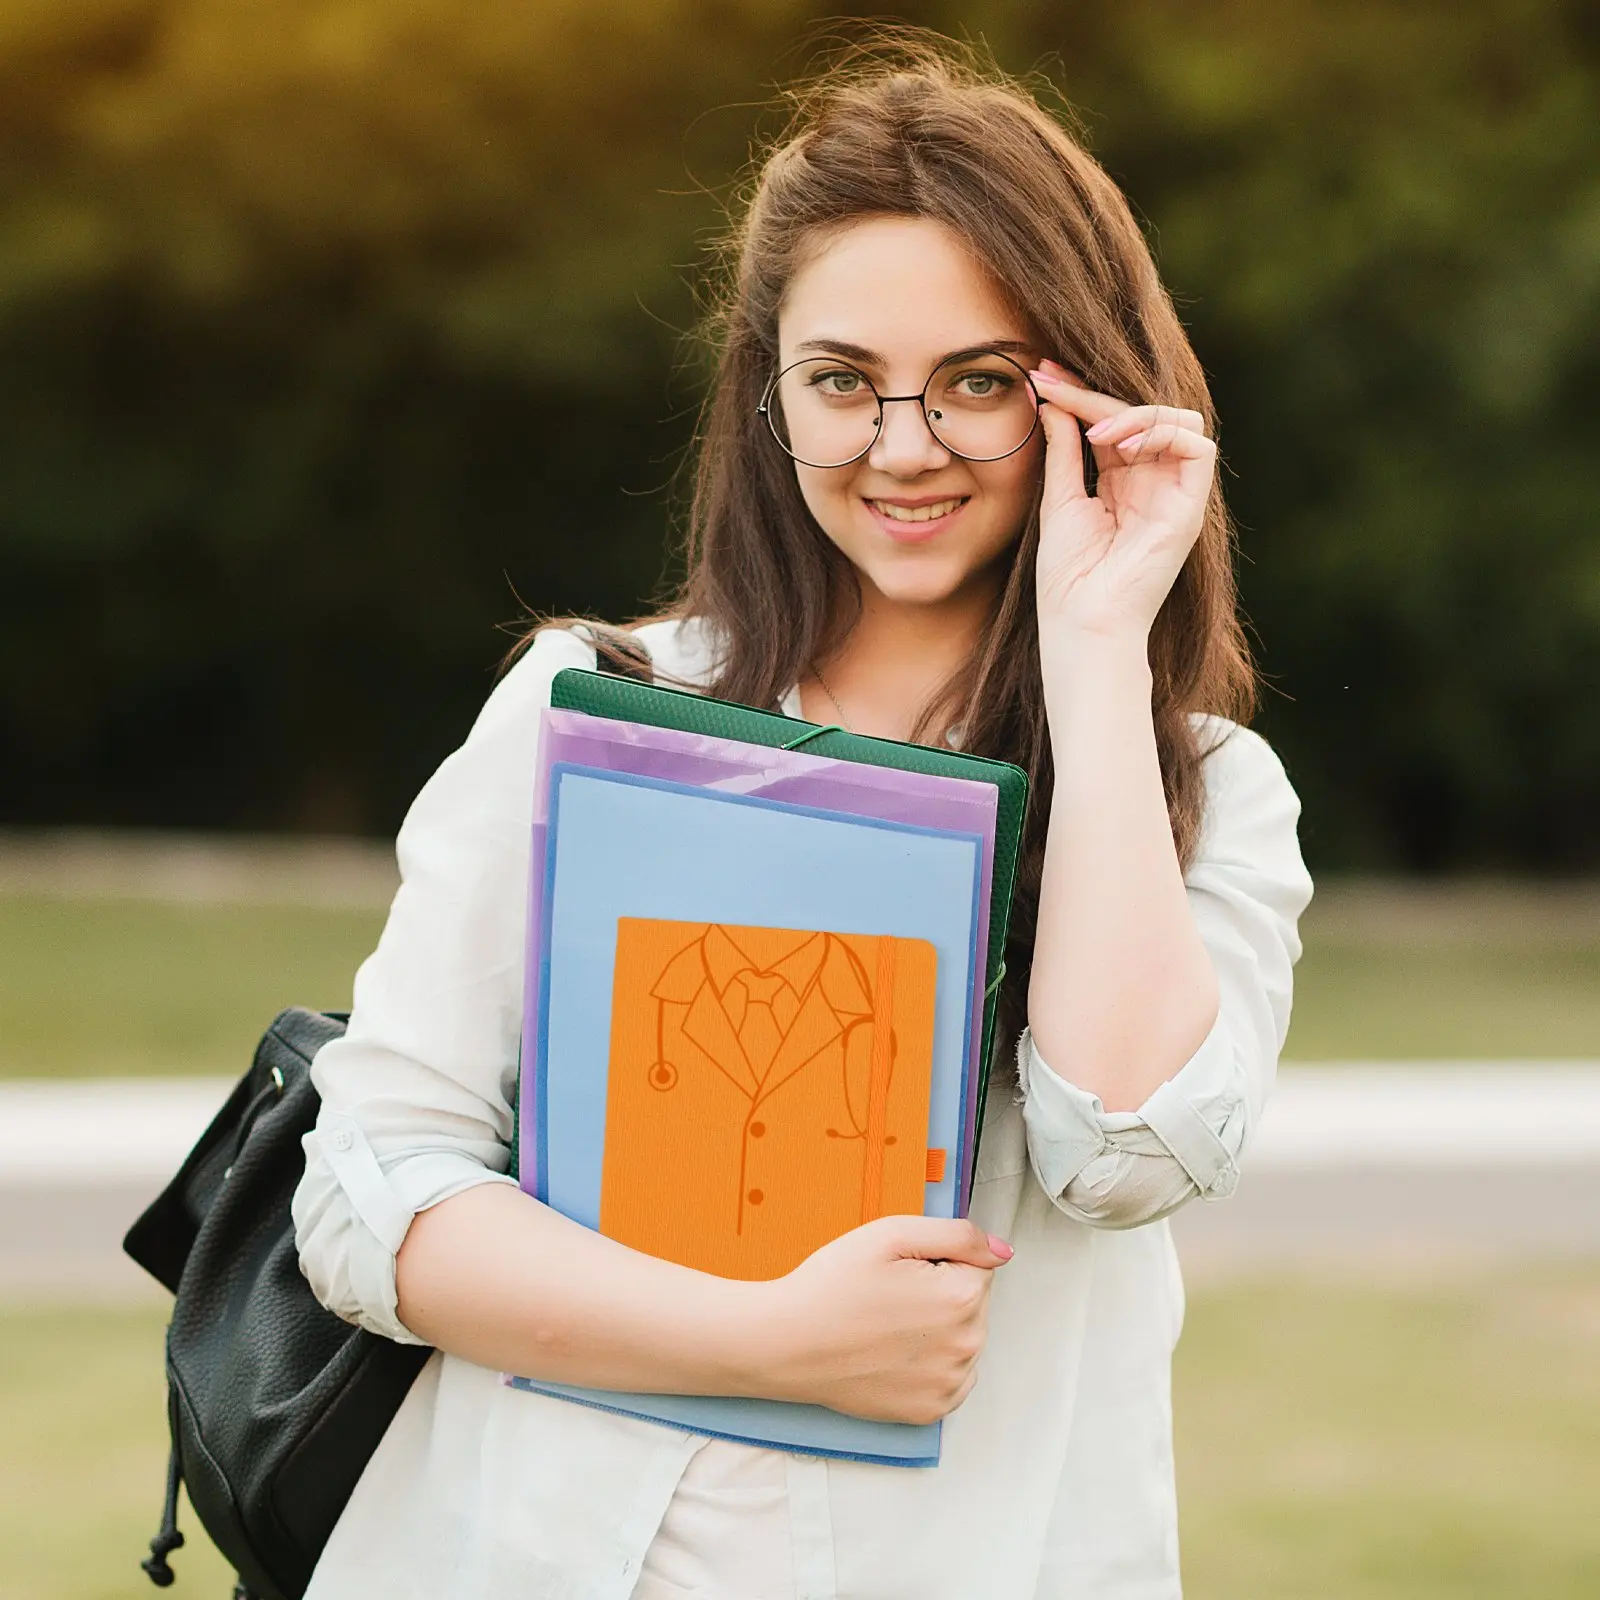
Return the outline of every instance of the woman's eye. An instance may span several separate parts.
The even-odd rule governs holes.
[[[1003,375],[989,372],[972,372],[958,378],[955,386],[971,398],[993,398],[1010,387],[1012,382]]]
[[[860,374],[847,370],[832,370],[817,374],[811,381],[813,387],[828,395],[845,396],[860,394],[864,381]]]

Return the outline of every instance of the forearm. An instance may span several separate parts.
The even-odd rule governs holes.
[[[721,1279],[644,1255],[588,1230],[508,1185],[485,1183],[416,1215],[396,1260],[400,1319],[416,1336],[475,1363],[528,1377],[599,1388],[782,1398],[781,1319],[774,1315],[772,1285]]]
[[[1029,996],[1029,1021],[1039,1054],[1065,1078],[1099,1096],[1108,1110],[1135,1110],[1195,1052],[1215,1020],[1218,1006],[1217,979],[1190,912],[1166,807],[1151,713],[1151,683],[1144,639],[1117,634],[1053,637],[1041,630],[1041,657],[1055,773]]]

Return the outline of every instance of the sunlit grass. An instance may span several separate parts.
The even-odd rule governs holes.
[[[139,1565],[159,1524],[166,1460],[161,1310],[154,1308],[32,1312],[0,1309],[0,1600],[142,1600],[156,1593]],[[171,1558],[177,1580],[173,1595],[226,1600],[232,1589],[231,1574],[185,1505],[179,1515],[187,1546]]]
[[[0,1077],[217,1074],[241,1072],[264,1025],[286,1004],[338,1009],[348,1004],[354,971],[378,940],[383,912],[0,896]],[[1353,938],[1346,923],[1333,938],[1312,936],[1299,971],[1289,1056],[1294,1059],[1600,1056],[1600,943],[1506,940],[1443,944]]]
[[[1294,1015],[1286,1054],[1294,1060],[1567,1057],[1600,1058],[1600,945],[1543,944],[1403,946],[1390,943],[1311,942],[1296,975]]]
[[[1410,1289],[1317,1280],[1264,1282],[1195,1296],[1175,1367],[1180,1495],[1188,1600],[1534,1600],[1587,1600],[1600,1593],[1600,1520],[1594,1516],[1595,1465],[1600,1455],[1600,1268],[1559,1275],[1524,1275]]]
[[[248,1065],[256,1040],[277,1011],[292,1003],[333,1010],[348,1007],[354,970],[374,946],[383,923],[383,912],[0,896],[0,1077],[237,1074]]]
[[[1403,1286],[1320,1279],[1212,1287],[1193,1294],[1175,1373],[1181,1515],[1188,1600],[1589,1600],[1600,1591],[1600,1524],[1593,1515],[1594,1466],[1600,1449],[1600,1268]],[[133,1600],[151,1591],[137,1564],[157,1523],[165,1457],[159,1307],[0,1312],[0,1600]],[[223,1600],[229,1591],[225,1568],[187,1513],[188,1546],[174,1557],[177,1593]]]

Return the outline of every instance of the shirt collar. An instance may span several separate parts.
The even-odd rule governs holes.
[[[721,926],[712,924],[705,938],[703,947],[707,969],[719,996],[725,993],[730,983],[743,972],[759,970]],[[768,969],[784,978],[798,995],[804,993],[822,965],[826,941],[822,934],[814,934],[788,955]]]

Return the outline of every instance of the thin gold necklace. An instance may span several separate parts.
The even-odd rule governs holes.
[[[811,672],[826,695],[838,716],[840,725],[848,733],[855,732],[841,703],[814,662],[811,667]],[[945,743],[952,748],[960,750],[964,729],[962,725],[958,724],[946,730]]]
[[[813,663],[811,670],[819,685],[823,690],[838,715],[840,724],[850,734],[855,732],[838,698],[831,688],[818,667]]]

